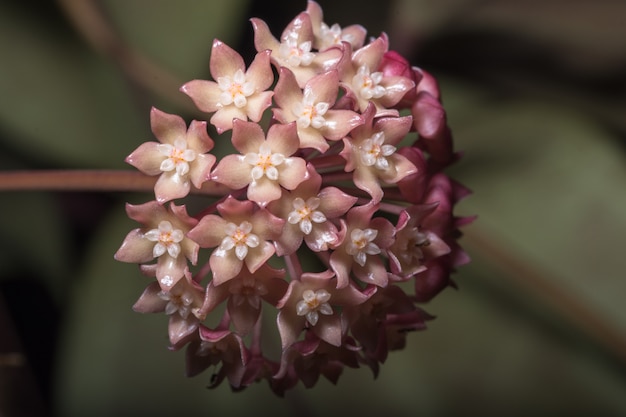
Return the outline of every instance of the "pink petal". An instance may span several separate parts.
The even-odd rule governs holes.
[[[243,266],[243,262],[237,258],[234,250],[224,251],[218,248],[212,252],[209,260],[210,266],[213,273],[213,281],[215,285],[220,285],[236,276],[241,270]],[[251,256],[249,252],[248,257]]]
[[[187,126],[184,120],[179,116],[163,112],[153,107],[152,107],[150,115],[152,132],[161,143],[173,144],[175,140],[185,134]]]
[[[200,80],[192,80],[183,85],[180,90],[189,96],[197,107],[202,111],[210,113],[217,111],[220,107],[218,105],[220,102],[220,96],[222,92],[217,83],[212,81]]]
[[[156,313],[163,312],[168,302],[160,298],[157,294],[162,290],[157,282],[153,282],[146,288],[140,297],[132,307],[135,312],[144,313]]]
[[[184,177],[179,176],[174,169],[174,171],[162,173],[156,183],[154,188],[156,200],[161,204],[162,204],[168,201],[184,197],[189,193],[190,187],[190,181]]]
[[[237,108],[236,106],[230,105],[221,108],[214,113],[210,120],[211,123],[216,129],[219,134],[232,129],[234,124],[234,120],[247,120],[247,114],[244,108]]]
[[[139,229],[134,229],[128,233],[121,246],[117,251],[113,257],[118,261],[132,263],[143,263],[151,261],[153,258],[153,248],[155,243],[143,237],[143,232]]]
[[[176,314],[170,316],[168,328],[169,339],[171,344],[175,345],[187,337],[196,332],[198,328],[199,322],[193,315],[189,315],[187,319],[183,319],[180,315]]]
[[[281,197],[282,191],[279,184],[275,181],[271,180],[264,176],[257,180],[251,182],[247,191],[247,198],[263,207],[267,205],[269,202],[277,200]]]
[[[242,154],[253,153],[258,153],[260,147],[265,141],[265,135],[260,125],[259,124],[242,120],[234,120],[233,123],[232,142],[234,147]]]
[[[251,273],[253,273],[261,267],[275,252],[275,246],[271,243],[266,241],[262,242],[260,246],[249,251],[248,255],[245,259],[246,266],[247,266]]]
[[[334,346],[341,346],[343,335],[340,315],[333,314],[332,316],[320,315],[318,323],[312,327],[312,331],[321,339]]]
[[[313,90],[317,102],[324,102],[328,103],[332,106],[336,102],[339,85],[339,76],[337,70],[328,71],[311,78],[306,84],[305,88]]]
[[[210,151],[214,146],[214,142],[209,136],[207,130],[207,124],[205,121],[201,121],[193,120],[190,125],[187,131],[187,135],[186,139],[189,148],[200,154],[204,154]]]
[[[373,202],[380,202],[384,194],[382,189],[377,175],[373,171],[373,167],[362,166],[358,166],[354,173],[353,179],[354,183],[358,188],[363,190],[367,192],[371,197]]]
[[[256,92],[261,92],[270,88],[274,80],[274,76],[270,62],[271,51],[265,49],[264,51],[258,52],[248,69],[246,73],[246,79],[254,84]]]
[[[189,176],[195,188],[200,189],[203,183],[209,180],[211,175],[211,170],[216,160],[216,156],[209,154],[199,154],[193,162],[190,167]]]
[[[279,172],[280,172],[278,181],[283,187],[289,190],[293,190],[302,182],[307,179],[308,175],[306,161],[301,158],[287,158],[283,164],[279,166]]]
[[[187,233],[187,237],[198,243],[202,248],[209,248],[218,246],[226,235],[224,230],[228,221],[217,215],[210,214],[203,217],[196,226]]]
[[[161,163],[165,157],[158,151],[158,142],[144,142],[137,148],[126,158],[126,162],[133,166],[145,174],[153,176],[161,173],[160,167]]]
[[[274,154],[277,152],[282,154],[286,157],[294,154],[299,149],[299,140],[297,134],[296,122],[294,122],[287,124],[275,124],[270,127],[267,134],[267,143]]]
[[[279,46],[279,42],[272,34],[269,28],[266,23],[262,20],[257,18],[250,19],[253,26],[254,34],[254,43],[257,51],[272,50],[277,50]]]
[[[296,119],[291,113],[291,109],[298,103],[302,102],[303,96],[302,90],[300,89],[293,73],[288,67],[280,67],[278,81],[274,89],[275,94],[274,97],[277,105],[283,109],[291,122]]]
[[[216,80],[221,77],[233,77],[234,73],[240,70],[245,72],[245,64],[240,54],[219,40],[215,39],[213,43],[210,59],[210,73],[214,80]]]
[[[254,94],[247,99],[247,104],[245,108],[248,119],[254,122],[259,122],[262,118],[265,111],[272,103],[272,98],[275,92],[269,91],[265,91]],[[245,118],[240,118],[243,120]]]
[[[325,115],[326,125],[320,129],[325,137],[330,140],[341,140],[352,130],[363,123],[363,119],[358,113],[348,110],[334,110],[330,109]]]
[[[351,196],[334,187],[327,187],[322,189],[318,195],[320,199],[320,204],[319,209],[329,218],[334,218],[339,217],[346,213],[357,201],[357,197]]]
[[[243,156],[231,154],[224,157],[218,164],[213,171],[211,175],[212,180],[225,185],[234,190],[240,189],[248,185],[252,181],[251,172],[251,166],[243,161]]]
[[[291,309],[287,309],[279,311],[277,318],[277,324],[281,340],[282,349],[284,350],[295,342],[298,338],[305,324],[305,320],[304,316],[299,316]]]
[[[388,49],[388,41],[387,36],[383,34],[377,38],[372,42],[357,50],[352,55],[352,61],[357,68],[364,65],[371,71],[373,72],[377,70],[384,54]]]

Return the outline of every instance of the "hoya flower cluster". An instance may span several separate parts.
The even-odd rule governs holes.
[[[155,278],[133,307],[138,312],[164,313],[169,319],[169,340],[174,351],[186,347],[187,375],[194,376],[211,367],[215,386],[225,379],[238,390],[264,378],[278,395],[302,381],[309,388],[322,375],[335,383],[344,367],[369,366],[375,373],[390,351],[404,347],[407,331],[423,329],[430,316],[419,307],[452,283],[450,273],[469,259],[457,243],[458,228],[471,219],[454,217],[453,205],[468,192],[442,171],[457,158],[435,80],[390,49],[386,34],[366,40],[366,30],[358,25],[344,27],[324,24],[321,6],[310,0],[305,11],[296,16],[277,39],[263,21],[252,18],[257,54],[248,66],[237,52],[215,39],[210,56],[210,80],[192,80],[180,88],[206,116],[219,135],[230,139],[234,152],[218,159],[211,153],[215,142],[207,133],[207,121],[192,121],[189,125],[179,116],[152,109],[151,127],[157,141],[144,143],[128,156],[126,161],[147,175],[157,176],[154,201],[127,207],[128,216],[142,225],[129,233],[115,256],[120,261],[140,264],[142,273]],[[181,200],[193,191],[207,194],[207,206],[191,215]],[[201,250],[206,251],[205,262],[199,262]]]

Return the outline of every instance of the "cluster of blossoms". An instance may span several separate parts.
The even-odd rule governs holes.
[[[265,378],[278,395],[302,381],[309,388],[322,375],[335,383],[344,367],[370,366],[375,375],[390,350],[403,348],[408,331],[423,329],[430,316],[419,307],[452,283],[450,273],[469,260],[457,242],[460,227],[472,219],[453,216],[453,205],[469,192],[442,172],[456,157],[435,79],[390,49],[385,33],[367,42],[363,26],[325,25],[319,4],[309,0],[306,10],[293,19],[277,40],[263,21],[252,18],[257,54],[248,67],[238,53],[218,40],[214,41],[210,59],[211,80],[192,80],[181,87],[221,135],[227,131],[235,151],[219,159],[210,153],[214,146],[205,121],[192,121],[188,127],[181,117],[152,109],[150,126],[158,142],[145,142],[129,155],[126,161],[147,175],[157,176],[154,201],[127,207],[128,216],[142,225],[128,234],[115,256],[120,261],[138,263],[144,275],[155,278],[133,307],[138,312],[164,312],[169,318],[169,340],[173,351],[186,347],[187,375],[194,376],[214,365],[213,386],[226,379],[235,390]],[[174,203],[194,191],[214,197],[196,215],[189,215],[186,206]],[[208,250],[206,263],[198,263],[200,247]]]

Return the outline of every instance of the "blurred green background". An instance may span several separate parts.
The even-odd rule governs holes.
[[[327,24],[362,24],[373,37],[387,31],[393,48],[438,78],[457,146],[465,157],[448,172],[475,192],[458,206],[457,215],[479,215],[460,241],[474,260],[453,275],[459,290],[448,288],[424,308],[436,317],[425,331],[410,335],[407,349],[392,353],[375,381],[368,369],[347,369],[336,387],[323,379],[313,390],[298,388],[277,399],[264,383],[234,394],[226,385],[208,391],[209,372],[190,380],[183,376],[184,353],[167,351],[166,318],[161,315],[139,315],[130,309],[148,282],[133,265],[116,263],[112,256],[129,230],[136,226],[124,214],[124,202],[143,203],[151,196],[139,194],[75,192],[5,192],[0,195],[0,291],[0,414],[4,416],[163,416],[246,415],[260,411],[277,416],[322,416],[347,412],[364,415],[425,416],[626,416],[626,258],[623,253],[626,231],[626,2],[621,0],[403,0],[377,2],[320,0]],[[154,105],[167,112],[200,118],[177,88],[187,80],[207,77],[211,40],[218,37],[250,59],[253,52],[250,16],[265,19],[276,35],[307,3],[303,0],[99,0],[32,1],[0,0],[0,169],[128,168],[122,159],[143,141],[150,140],[149,109]]]

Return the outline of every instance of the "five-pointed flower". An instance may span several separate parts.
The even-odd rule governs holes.
[[[330,48],[320,52],[313,52],[312,49],[315,38],[309,14],[304,11],[291,21],[281,35],[280,41],[275,38],[265,22],[256,18],[251,19],[255,35],[254,40],[257,51],[271,50],[271,59],[276,67],[285,67],[291,70],[300,86],[304,86],[306,82],[316,75],[334,69],[344,54],[342,48]]]
[[[180,206],[170,203],[169,208],[159,204],[155,200],[139,205],[126,204],[126,212],[130,218],[144,225],[129,232],[121,246],[115,254],[115,259],[119,261],[144,264],[158,257],[155,273],[161,287],[166,290],[172,287],[183,276],[188,260],[194,265],[197,260],[199,245],[194,241],[185,237],[186,233],[199,222],[187,214],[185,206]]]
[[[364,112],[371,101],[376,107],[376,116],[398,116],[398,111],[393,108],[404,96],[408,91],[415,87],[415,83],[409,78],[398,75],[387,75],[379,70],[384,54],[388,51],[388,39],[384,33],[370,43],[353,52],[350,44],[344,43],[346,58],[341,61],[338,67],[342,84],[347,89],[347,96],[353,99],[359,111]]]
[[[179,116],[165,113],[153,107],[151,113],[151,124],[153,133],[160,143],[154,142],[146,142],[141,145],[127,157],[126,161],[147,175],[160,175],[155,185],[155,192],[156,200],[162,204],[170,200],[185,197],[189,192],[192,184],[198,190],[209,177],[210,171],[216,159],[213,155],[207,154],[213,147],[214,143],[207,133],[206,128],[206,122],[192,121],[188,129],[183,119]]]
[[[354,207],[347,213],[347,220],[342,219],[339,239],[340,243],[330,257],[330,264],[337,277],[337,284],[340,288],[346,286],[350,283],[351,272],[364,283],[373,284],[384,287],[388,282],[388,273],[380,255],[393,243],[394,227],[388,220],[382,217],[371,218],[377,210],[379,205],[371,203],[367,205]]]
[[[283,228],[284,220],[277,218],[265,209],[256,207],[251,201],[240,201],[231,196],[217,206],[218,215],[210,214],[203,217],[200,222],[186,235],[204,248],[217,247],[212,253],[209,262],[213,276],[213,285],[219,285],[233,278],[239,274],[245,262],[250,272],[255,273],[275,252],[275,246],[271,241],[277,239]]]
[[[184,278],[179,280],[175,285],[168,290],[163,290],[156,281],[146,288],[133,307],[134,310],[141,313],[153,313],[164,312],[170,317],[168,329],[170,342],[173,346],[191,335],[196,331],[201,320],[205,318],[200,312],[204,297],[204,292],[202,287],[192,279],[188,269],[185,271]]]
[[[249,120],[259,122],[265,109],[271,105],[272,91],[266,91],[271,85],[274,79],[270,63],[270,51],[260,51],[246,71],[245,64],[241,55],[219,40],[214,40],[210,61],[210,73],[215,81],[199,80],[193,80],[182,86],[181,90],[191,98],[200,110],[210,113],[214,113],[210,120],[219,133],[232,129],[234,119]]]
[[[280,237],[276,242],[278,256],[292,254],[300,247],[303,240],[310,249],[316,252],[328,250],[330,245],[337,243],[338,232],[333,220],[343,216],[357,201],[356,197],[348,195],[335,187],[326,187],[320,190],[322,178],[313,167],[309,165],[309,178],[301,183],[293,192],[285,192],[281,198],[269,204],[268,209],[277,216],[287,220]]]
[[[299,143],[295,123],[283,125],[277,124],[270,127],[265,138],[262,128],[256,123],[234,120],[232,139],[233,146],[242,154],[238,155],[233,154],[225,156],[218,164],[212,174],[212,179],[235,190],[248,186],[247,193],[248,199],[262,206],[281,197],[282,192],[281,187],[292,190],[308,177],[305,159],[291,156],[299,149]]]
[[[339,84],[339,79],[337,71],[329,71],[311,78],[305,85],[302,91],[298,85],[292,71],[283,67],[280,71],[279,79],[275,89],[275,100],[278,107],[273,109],[274,118],[281,123],[297,122],[296,123],[301,148],[314,148],[323,153],[330,147],[326,139],[334,141],[342,139],[355,127],[363,123],[361,116],[352,110],[332,109],[338,96]]]
[[[373,201],[380,201],[383,196],[383,190],[380,183],[392,184],[396,183],[407,176],[416,173],[416,167],[404,156],[396,152],[396,147],[409,131],[411,126],[411,117],[385,117],[374,120],[375,111],[374,106],[370,105],[364,115],[365,123],[353,130],[348,138],[344,139],[344,148],[341,154],[347,161],[345,168],[346,172],[354,171],[354,182],[357,187],[367,192],[371,196]]]
[[[340,346],[345,332],[345,327],[342,322],[341,307],[357,305],[365,301],[368,297],[363,293],[352,283],[341,288],[337,289],[337,281],[332,271],[328,270],[320,273],[306,273],[297,279],[292,280],[285,295],[279,302],[277,306],[280,310],[277,321],[284,350],[295,342],[304,328],[310,329],[321,339],[335,346]]]

